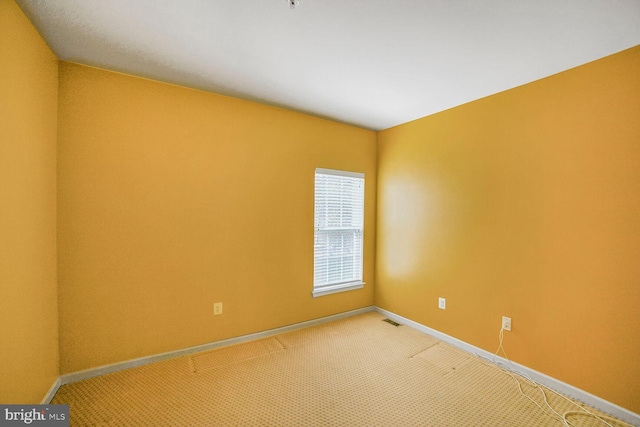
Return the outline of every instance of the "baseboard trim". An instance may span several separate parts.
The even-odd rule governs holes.
[[[322,324],[373,311],[380,313],[393,320],[413,328],[454,346],[462,350],[476,355],[490,362],[496,359],[499,363],[507,364],[507,360],[492,353],[402,316],[376,306],[366,307],[294,324],[259,332],[191,347],[84,370],[62,375],[56,380],[42,400],[42,404],[49,404],[60,386],[114,372],[199,352],[267,337],[278,334]],[[640,415],[637,414],[576,387],[517,363],[511,362],[518,372],[526,374],[539,383],[572,398],[589,405],[635,426],[640,426]]]
[[[362,308],[315,319],[281,327],[259,332],[182,349],[139,358],[66,374],[60,376],[58,386],[84,380],[106,374],[165,360],[230,345],[263,338],[278,334],[322,324],[361,314],[374,311],[374,305]]]
[[[57,378],[48,391],[45,395],[41,402],[41,404],[45,405],[50,403],[56,393],[61,385],[61,379]]]
[[[511,362],[517,372],[524,373],[540,384],[567,396],[584,403],[620,419],[635,426],[640,426],[640,415],[626,409],[576,387],[517,363]],[[383,315],[399,323],[404,324],[454,346],[462,350],[482,358],[492,363],[494,359],[505,365],[508,363],[506,359],[498,356],[494,358],[494,354],[436,330],[414,321],[378,307],[374,305],[374,310]]]

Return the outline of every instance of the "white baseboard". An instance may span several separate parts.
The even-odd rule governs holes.
[[[518,373],[525,374],[538,383],[558,392],[611,415],[635,426],[640,426],[640,415],[619,406],[564,382],[514,362],[510,362]],[[376,311],[399,323],[404,324],[454,346],[462,350],[476,355],[491,362],[495,360],[506,366],[508,362],[505,358],[494,356],[494,354],[436,330],[416,322],[375,306]]]
[[[187,348],[111,364],[67,374],[60,376],[58,386],[84,380],[90,378],[127,369],[152,363],[173,358],[248,341],[259,339],[278,334],[330,322],[368,312],[374,311],[374,305],[362,308],[324,317],[264,331],[205,344]]]
[[[474,354],[490,362],[495,360],[500,364],[508,364],[507,360],[494,354],[436,330],[376,306],[369,306],[363,308],[269,330],[223,340],[169,352],[149,356],[66,374],[59,377],[45,396],[42,403],[47,404],[51,401],[57,390],[62,385],[98,376],[160,361],[221,347],[258,339],[303,328],[314,326],[372,311],[376,311],[395,321],[413,328],[470,353]],[[640,427],[640,415],[605,400],[571,385],[517,363],[511,362],[517,371],[528,376],[537,382],[547,387],[620,419],[635,426]]]
[[[61,381],[60,378],[57,378],[48,391],[45,395],[41,402],[41,404],[45,405],[50,403],[57,391],[61,385]]]

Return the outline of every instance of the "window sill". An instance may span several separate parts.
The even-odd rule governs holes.
[[[365,282],[360,281],[358,282],[353,282],[340,284],[336,285],[326,286],[318,289],[314,289],[312,293],[313,297],[318,297],[335,293],[349,291],[364,288]]]

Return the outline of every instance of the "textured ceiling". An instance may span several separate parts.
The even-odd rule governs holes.
[[[16,0],[60,59],[278,106],[378,131],[533,81],[640,44],[640,0],[304,0],[292,11],[285,0]]]

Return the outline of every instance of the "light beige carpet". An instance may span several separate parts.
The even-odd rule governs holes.
[[[541,392],[521,380],[523,390],[545,409],[547,414],[519,392],[516,381],[499,369],[483,360],[406,326],[397,327],[382,321],[383,315],[373,312],[322,325],[122,371],[62,386],[51,403],[69,403],[72,426],[508,426],[563,426],[562,421],[545,407]],[[567,417],[572,426],[599,427],[607,425],[594,418],[573,414]],[[558,413],[579,409],[565,400],[547,392],[549,402]],[[610,425],[617,427],[626,424],[606,418]],[[590,412],[601,413],[588,407]]]

